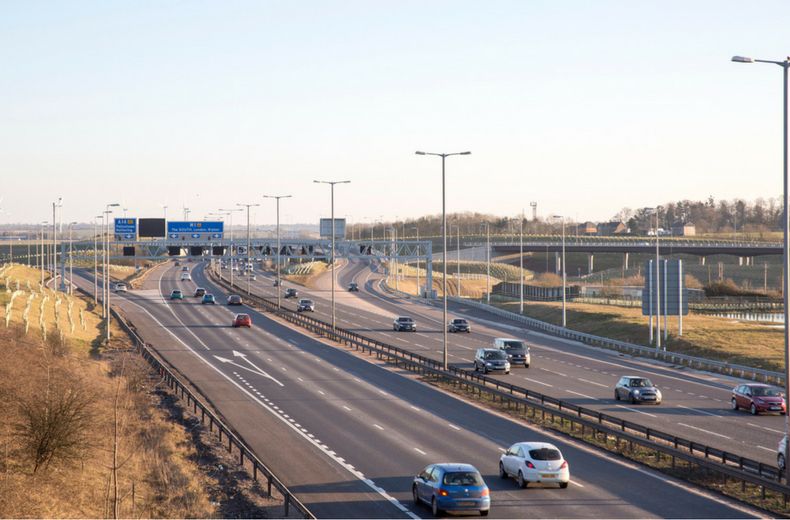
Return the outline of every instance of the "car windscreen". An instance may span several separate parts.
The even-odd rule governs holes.
[[[498,359],[505,359],[507,358],[505,353],[501,351],[487,351],[485,354],[485,359],[493,360]]]
[[[400,317],[399,316],[398,321],[404,323],[409,323],[413,321],[411,318],[405,317]]]
[[[519,350],[523,351],[527,348],[523,341],[513,340],[504,341],[504,346],[507,351],[513,350]]]
[[[466,320],[462,319],[454,319],[453,322],[455,324],[461,324],[459,325],[467,324]]]
[[[769,397],[781,397],[781,392],[775,389],[768,387],[752,387],[752,396]]]
[[[445,473],[443,479],[443,485],[462,486],[481,486],[485,485],[481,476],[478,472],[470,471],[454,471]]]
[[[651,387],[653,386],[652,382],[648,379],[644,378],[641,378],[637,379],[631,379],[630,382],[630,386],[633,387]]]
[[[542,448],[538,449],[534,449],[529,451],[529,455],[533,460],[548,461],[559,460],[561,459],[561,455],[559,451],[555,449],[549,448]]]

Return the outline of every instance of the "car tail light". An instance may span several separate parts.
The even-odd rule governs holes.
[[[485,497],[489,496],[490,493],[488,488],[486,486],[481,492],[481,497]]]
[[[444,489],[440,489],[439,491],[439,495],[442,496],[449,496],[449,492],[448,491]]]
[[[533,463],[529,461],[526,461],[526,464],[527,468],[534,469],[535,467]]]
[[[560,467],[560,469],[564,469],[568,468],[568,464],[567,461],[563,461],[563,462]]]

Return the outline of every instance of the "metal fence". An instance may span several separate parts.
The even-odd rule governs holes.
[[[112,308],[112,313],[118,324],[132,339],[138,352],[156,371],[171,391],[183,400],[196,416],[199,415],[202,426],[208,424],[209,433],[217,433],[220,443],[227,442],[228,453],[238,452],[238,464],[243,467],[246,459],[251,465],[253,480],[257,482],[260,478],[266,478],[267,498],[273,498],[272,492],[274,487],[283,498],[283,505],[284,517],[289,517],[292,508],[303,518],[311,519],[316,518],[308,509],[274,474],[254,453],[231,428],[222,422],[215,414],[189,387],[185,385],[139,336],[131,325]]]
[[[617,439],[637,444],[656,453],[658,458],[665,456],[670,457],[674,466],[675,459],[680,459],[703,468],[724,478],[759,486],[764,498],[767,490],[783,495],[785,503],[790,495],[790,488],[779,481],[781,476],[776,467],[616,417],[583,407],[467,370],[452,366],[443,371],[441,362],[339,327],[332,328],[330,323],[294,311],[284,305],[278,309],[276,302],[254,295],[248,295],[248,299],[264,309],[315,334],[325,337],[403,367],[411,369],[454,385],[462,385],[479,393],[484,393],[496,400],[505,401],[518,409],[530,410],[571,422],[583,431],[588,428],[597,435],[613,436]],[[234,290],[227,281],[213,278],[227,289]]]

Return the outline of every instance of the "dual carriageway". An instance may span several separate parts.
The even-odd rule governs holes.
[[[416,380],[412,375],[373,362],[287,326],[253,309],[245,309],[253,318],[252,330],[229,327],[237,308],[205,305],[190,296],[199,285],[224,302],[228,293],[208,279],[205,262],[191,264],[193,281],[179,282],[180,270],[169,262],[154,269],[141,290],[122,294],[113,301],[146,341],[202,393],[289,488],[317,517],[429,517],[429,510],[411,504],[411,478],[428,463],[459,460],[479,467],[492,491],[492,517],[744,517],[755,512],[587,446],[482,409]],[[476,310],[453,305],[450,311],[471,319],[474,332],[450,336],[450,363],[470,367],[474,350],[501,336],[526,337],[532,348],[532,367],[500,376],[528,388],[660,428],[686,429],[684,436],[762,460],[772,461],[781,426],[778,417],[737,415],[727,410],[728,392],[735,384],[730,378],[678,370],[532,333]],[[383,278],[374,263],[355,261],[338,270],[337,325],[440,360],[442,335],[441,309],[389,295],[379,287]],[[499,480],[496,470],[500,453],[513,442],[527,440],[550,441],[560,448],[571,467],[571,486],[563,491],[554,487],[518,489],[512,481]],[[635,407],[613,402],[613,386],[620,375],[634,373],[648,376],[664,391],[664,404],[657,407]],[[328,275],[313,290],[284,283],[280,289],[291,287],[316,301],[317,318],[330,315]],[[418,333],[394,333],[391,326],[394,315],[411,314],[418,322]],[[266,297],[277,297],[271,276],[260,276],[250,284],[253,293]],[[184,301],[170,302],[167,295],[176,287],[188,295]],[[92,290],[91,276],[80,272],[79,286]],[[360,293],[348,293],[342,289],[353,280],[359,284]]]

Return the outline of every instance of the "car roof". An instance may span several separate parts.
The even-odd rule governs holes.
[[[555,449],[559,450],[556,446],[550,443],[544,442],[528,441],[523,442],[519,442],[514,444],[529,450],[538,449]]]
[[[250,315],[246,313],[240,313],[235,315],[236,318],[244,317],[248,317]]]
[[[760,387],[777,388],[773,385],[766,384],[760,383],[744,383],[744,386],[753,387]]]
[[[503,337],[498,337],[500,338],[495,338],[495,341],[511,341],[526,342],[523,340],[515,338]]]
[[[500,349],[488,347],[484,347],[482,348],[479,349],[485,352],[500,352]]]
[[[413,319],[409,316],[398,316],[397,319],[400,320],[411,320]]]
[[[469,471],[480,472],[473,465],[465,463],[436,463],[432,465],[446,471]]]

